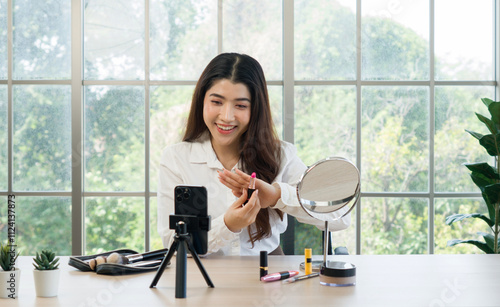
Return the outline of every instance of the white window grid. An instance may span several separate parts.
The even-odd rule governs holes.
[[[33,196],[57,196],[72,197],[72,255],[81,255],[85,253],[84,197],[143,197],[145,201],[145,249],[150,250],[150,199],[156,196],[156,192],[150,190],[150,159],[149,142],[150,118],[149,114],[150,102],[149,94],[151,86],[162,85],[195,85],[197,81],[150,81],[149,76],[149,40],[145,39],[145,79],[138,81],[92,81],[83,79],[83,6],[81,0],[71,0],[71,57],[72,65],[71,80],[12,80],[12,74],[12,19],[13,0],[7,0],[7,24],[8,38],[7,51],[8,61],[7,80],[0,80],[0,84],[7,84],[8,114],[8,191],[0,191],[0,195]],[[145,86],[145,180],[144,191],[136,192],[86,192],[83,187],[83,93],[84,87],[90,85],[126,85]],[[12,143],[13,127],[12,88],[16,85],[43,85],[71,85],[72,131],[72,190],[68,192],[41,192],[14,191],[12,186],[13,170]],[[268,85],[283,86],[283,129],[283,140],[294,143],[294,86],[323,85],[329,86],[344,85],[352,85],[356,87],[357,114],[356,159],[355,163],[361,171],[361,91],[363,86],[426,86],[430,89],[429,98],[429,192],[362,192],[357,212],[363,204],[363,199],[373,197],[428,199],[428,254],[434,254],[434,200],[438,198],[479,198],[481,193],[446,193],[434,191],[434,91],[436,86],[495,86],[495,100],[500,97],[500,90],[498,86],[500,67],[500,28],[499,24],[500,14],[500,5],[498,0],[494,0],[494,34],[495,76],[493,81],[439,81],[434,79],[434,0],[429,0],[430,15],[429,20],[429,56],[429,81],[367,81],[361,79],[361,0],[356,0],[356,79],[349,81],[299,81],[294,79],[294,0],[283,0],[283,80],[268,80]],[[218,2],[218,22],[217,53],[221,53],[223,49],[223,0],[213,0]],[[361,214],[356,214],[356,253],[361,254]],[[149,37],[149,0],[145,0],[145,37]]]

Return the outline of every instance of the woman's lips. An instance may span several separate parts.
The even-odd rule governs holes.
[[[224,134],[228,134],[232,132],[236,127],[237,126],[231,125],[226,125],[216,124],[217,129],[219,133]]]

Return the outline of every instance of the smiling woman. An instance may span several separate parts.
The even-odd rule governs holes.
[[[166,148],[163,152],[161,163],[158,190],[158,229],[165,248],[171,245],[174,235],[167,218],[173,211],[173,192],[176,185],[200,185],[208,187],[208,214],[212,216],[212,228],[208,235],[208,253],[256,255],[261,251],[280,252],[280,234],[285,231],[287,224],[286,214],[294,215],[299,221],[324,226],[311,217],[302,209],[294,192],[295,184],[306,168],[297,155],[293,145],[279,140],[273,126],[265,78],[260,64],[250,56],[234,53],[225,53],[214,58],[203,72],[196,86],[183,142]],[[348,226],[351,219],[347,217],[333,223],[333,228],[338,230]],[[250,198],[246,193],[251,179],[250,172],[255,179],[255,191]],[[343,213],[331,213],[332,221]]]

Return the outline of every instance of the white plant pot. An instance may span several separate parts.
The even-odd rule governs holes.
[[[33,272],[36,294],[39,297],[52,297],[57,296],[58,292],[60,271],[59,269],[51,270],[36,270],[36,268]]]
[[[19,285],[20,281],[21,271],[19,268],[15,268],[15,270],[11,271],[6,271],[0,270],[0,298],[13,298],[18,297]]]

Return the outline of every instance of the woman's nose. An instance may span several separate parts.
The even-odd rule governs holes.
[[[221,115],[222,119],[228,121],[232,121],[234,118],[234,113],[232,105],[229,103],[225,103],[222,109]]]

